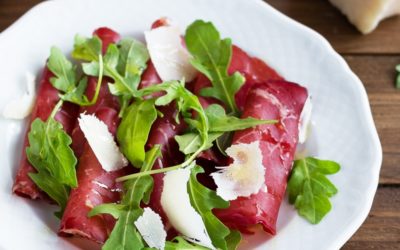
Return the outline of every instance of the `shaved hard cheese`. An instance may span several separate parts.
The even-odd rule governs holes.
[[[190,55],[183,45],[180,31],[178,27],[174,26],[162,26],[145,32],[145,37],[150,56],[158,74],[163,81],[178,80],[186,79],[184,81],[192,81],[196,75],[196,71],[190,62]]]
[[[118,170],[128,165],[128,161],[127,160],[120,151],[115,142],[113,135],[109,131],[107,125],[103,121],[99,120],[96,116],[92,115],[81,114],[78,119],[80,127],[96,157],[104,170],[108,172]]]
[[[375,29],[378,25],[380,21],[386,18],[400,13],[400,0],[330,0],[331,3],[339,9],[341,10],[341,12],[347,16],[350,22],[354,24],[361,32],[365,34],[369,33]]]
[[[164,228],[164,226],[160,216],[149,207],[145,207],[143,213],[134,223],[139,232],[149,247],[154,248],[161,250],[165,249],[165,245],[167,234]]]
[[[208,234],[204,223],[198,212],[192,207],[187,189],[188,182],[190,177],[191,167],[172,171],[165,174],[163,191],[161,197],[161,205],[171,224],[177,231],[184,235],[186,239],[208,248],[215,249]]]
[[[262,187],[266,189],[265,182],[265,168],[263,165],[263,157],[258,140],[249,144],[237,144],[233,145],[226,150],[226,153],[234,159],[233,163],[226,167],[219,167],[219,171],[211,174],[217,186],[217,194],[223,199],[228,201],[237,199],[239,197],[246,197],[259,192]]]
[[[24,94],[20,97],[13,100],[7,104],[3,111],[3,117],[10,119],[23,119],[28,116],[31,112],[33,108],[35,101],[35,76],[30,73],[26,73],[26,90]]]
[[[312,105],[311,100],[311,96],[308,96],[308,97],[303,107],[303,109],[300,116],[299,129],[299,143],[302,144],[306,141],[309,133],[311,122]]]

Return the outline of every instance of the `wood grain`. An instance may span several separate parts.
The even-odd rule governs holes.
[[[397,187],[386,186],[388,187],[382,187],[378,189],[371,212],[362,227],[343,248],[347,250],[354,249],[399,249],[400,245],[400,189]]]
[[[373,33],[366,36],[361,35],[347,20],[341,13],[330,5],[327,0],[264,0],[285,14],[324,35],[337,51],[342,54],[349,65],[362,81],[367,90],[374,118],[382,144],[384,156],[380,179],[380,185],[376,194],[372,210],[364,224],[343,248],[344,250],[385,249],[400,249],[400,117],[400,91],[394,88],[395,73],[394,69],[395,65],[400,64],[400,17],[391,18],[383,21]],[[0,0],[0,32],[6,28],[32,6],[42,1],[40,0]]]
[[[394,87],[395,75],[395,66],[400,63],[400,55],[395,56],[387,55],[359,55],[355,56],[344,56],[350,67],[360,78],[366,88],[369,98],[375,122],[381,141],[383,149],[383,162],[380,179],[380,184],[400,184],[400,169],[399,165],[400,159],[400,91]]]
[[[327,0],[266,0],[266,2],[290,17],[310,27],[320,33],[332,43],[334,48],[340,53],[349,54],[395,54],[400,53],[400,17],[396,17],[385,20],[379,25],[379,28],[372,33],[364,36],[357,31],[337,9],[333,8]]]

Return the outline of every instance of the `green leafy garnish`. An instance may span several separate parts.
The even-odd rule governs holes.
[[[179,236],[177,237],[176,237],[171,241],[167,241],[164,250],[208,250],[208,248],[195,244],[187,242],[183,237]]]
[[[213,214],[212,210],[217,208],[221,209],[229,207],[229,202],[224,200],[216,194],[216,192],[207,188],[198,182],[196,175],[205,171],[200,167],[196,166],[192,169],[187,190],[190,198],[191,204],[195,210],[199,213],[202,218],[208,233],[211,239],[214,246],[219,249],[226,250],[228,249],[228,238],[232,243],[237,244],[229,249],[235,249],[239,243],[241,238],[240,233],[236,231],[232,231],[227,227]]]
[[[89,106],[95,104],[97,100],[100,90],[102,80],[103,72],[103,68],[101,63],[97,70],[99,76],[95,92],[92,100],[87,100],[89,99],[85,96],[85,92],[87,85],[87,78],[83,77],[82,79],[78,80],[79,78],[76,73],[77,67],[70,62],[65,56],[60,49],[54,47],[51,49],[51,53],[47,65],[49,69],[55,76],[50,79],[53,86],[60,91],[64,93],[60,96],[62,100],[74,103],[81,106]],[[97,57],[100,62],[102,62],[102,54],[98,54]],[[100,44],[101,47],[101,41]]]
[[[165,92],[166,94],[156,99],[154,104],[157,106],[162,106],[167,105],[174,101],[176,102],[177,108],[184,119],[193,129],[199,135],[201,143],[198,149],[193,153],[187,156],[186,160],[182,163],[174,166],[129,175],[118,178],[117,181],[125,181],[140,176],[165,172],[181,168],[190,165],[196,157],[199,154],[208,146],[208,136],[209,129],[208,120],[204,110],[197,96],[184,87],[184,82],[180,81],[171,81],[155,85],[139,90],[135,94],[135,98],[141,98],[159,92]],[[193,111],[197,113],[198,116],[195,120],[192,116]],[[177,119],[179,121],[178,116]]]
[[[203,151],[213,146],[213,142],[217,140],[217,146],[220,139],[226,139],[226,136],[231,136],[231,133],[224,133],[227,132],[231,132],[248,128],[264,124],[272,124],[277,122],[274,120],[261,120],[250,117],[249,118],[241,119],[234,116],[228,116],[222,106],[215,104],[211,104],[205,111],[205,115],[207,116],[209,125],[209,131],[208,140],[206,144],[203,149]],[[178,143],[180,151],[185,154],[195,153],[200,147],[202,143],[200,135],[193,131],[189,131],[188,133],[181,135],[175,136],[175,139]]]
[[[226,106],[228,113],[238,113],[237,106],[235,100],[235,95],[245,81],[244,77],[239,73],[237,72],[232,75],[228,75],[228,68],[231,60],[232,52],[232,47],[231,40],[227,38],[222,40],[218,31],[211,22],[206,22],[199,20],[197,20],[188,27],[186,31],[185,38],[186,45],[193,58],[191,62],[194,67],[208,77],[212,83],[213,86],[202,90],[201,93],[204,96],[213,97],[222,101]]]
[[[157,117],[157,111],[155,107],[153,98],[148,100],[137,101],[130,105],[127,109],[118,128],[117,135],[117,139],[119,143],[122,152],[127,158],[135,167],[139,167],[142,165],[145,158],[145,145],[147,141],[152,125]]]
[[[89,216],[93,216],[106,213],[111,214],[114,218],[118,219],[116,224],[108,239],[102,249],[105,250],[112,250],[116,249],[123,250],[142,250],[145,246],[143,240],[140,234],[137,230],[134,224],[138,217],[142,215],[143,211],[141,207],[142,202],[146,204],[149,202],[150,196],[153,186],[153,178],[148,175],[124,182],[124,195],[120,204],[104,204],[97,206],[90,211]],[[151,169],[156,159],[161,156],[160,146],[157,145],[147,152],[145,160],[141,169],[141,172],[148,171]]]
[[[295,161],[291,175],[288,184],[289,203],[294,204],[300,215],[307,219],[310,223],[315,224],[319,223],[322,219],[331,209],[331,205],[329,198],[336,194],[338,190],[329,180],[325,175],[336,174],[340,169],[340,165],[334,161],[322,160],[311,157],[307,157],[307,158]]]
[[[32,122],[30,131],[28,135],[29,145],[26,149],[26,154],[29,161],[38,173],[30,173],[29,175],[36,185],[53,199],[61,207],[61,213],[65,208],[68,198],[70,188],[77,188],[77,180],[75,167],[78,162],[70,146],[72,140],[69,136],[63,129],[62,125],[53,118],[55,114],[63,102],[61,100],[46,122],[44,122],[38,118]]]
[[[396,66],[397,75],[396,80],[396,88],[399,88],[400,90],[400,64]]]
[[[197,151],[202,145],[202,140],[199,134],[198,134],[194,132],[189,132],[187,133],[182,135],[178,135],[174,137],[177,142],[179,146],[179,150],[186,155],[191,154]],[[219,137],[220,137],[222,133],[209,133],[208,138],[208,140],[203,150],[207,150],[213,146],[213,142]]]
[[[91,38],[86,38],[79,35],[78,34],[75,38],[74,45],[74,49],[72,53],[72,57],[78,60],[91,61],[97,61],[98,59],[98,55],[103,53],[102,52],[102,42],[100,38],[96,36],[94,36]]]
[[[135,93],[140,82],[142,73],[146,68],[149,55],[145,45],[138,41],[133,39],[123,39],[118,45],[114,44],[109,45],[104,56],[104,75],[112,78],[114,82],[109,84],[110,92],[114,95],[119,96],[121,103],[121,107],[120,116],[122,116],[129,103],[130,100]],[[83,64],[83,70],[86,75],[97,76],[102,65],[98,56],[95,56],[95,53],[101,52],[101,45],[99,48],[99,40],[101,44],[99,37],[87,38],[76,36],[74,50],[71,55],[76,59],[87,61],[88,63]]]
[[[211,104],[205,111],[208,118],[209,124],[209,132],[229,132],[234,131],[241,130],[259,125],[266,124],[273,124],[277,122],[276,120],[261,120],[254,118],[250,117],[242,119],[234,116],[228,116],[225,112],[224,108],[217,104]]]

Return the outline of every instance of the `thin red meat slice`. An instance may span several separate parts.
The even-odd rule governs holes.
[[[130,173],[130,167],[129,166],[117,171],[107,172],[103,169],[87,141],[83,145],[82,155],[80,158],[77,172],[78,184],[78,188],[72,190],[62,219],[59,234],[63,236],[68,235],[78,235],[89,239],[99,243],[104,243],[111,232],[115,224],[115,219],[109,215],[99,215],[89,218],[88,215],[92,208],[103,203],[113,203],[118,202],[121,198],[122,184],[115,181],[116,178]],[[110,132],[114,134],[117,128],[119,119],[117,110],[109,107],[99,107],[94,114],[107,125]]]
[[[55,77],[46,66],[42,74],[37,95],[37,99],[32,112],[28,129],[25,135],[21,159],[19,167],[12,190],[16,194],[20,196],[32,199],[45,199],[50,201],[50,198],[45,193],[41,191],[31,179],[28,174],[36,171],[27,159],[25,148],[29,146],[28,135],[31,123],[37,118],[46,121],[59,99],[59,94],[58,90],[54,88],[50,82],[50,78]],[[54,118],[61,123],[65,131],[70,135],[74,126],[78,113],[79,107],[70,103],[64,103],[63,105]]]
[[[117,171],[107,172],[103,169],[96,157],[77,123],[73,132],[73,148],[79,160],[77,173],[78,183],[78,187],[72,190],[65,210],[62,219],[59,234],[63,236],[68,235],[76,235],[85,237],[99,243],[104,243],[115,225],[115,219],[108,215],[101,215],[90,218],[87,215],[92,208],[103,203],[114,203],[121,200],[122,185],[114,180],[121,176],[131,173],[133,168],[129,166]],[[93,114],[101,120],[107,125],[110,132],[115,135],[119,122],[118,112],[119,110],[119,103],[117,98],[110,93],[107,83],[110,79],[105,79],[102,83],[97,102],[93,105],[88,107],[81,107],[80,113]],[[97,83],[97,78],[91,76],[88,81],[88,86],[86,90],[86,94],[90,100],[93,97]],[[101,28],[101,34],[97,34],[97,29],[94,34],[102,38],[106,32],[106,39],[114,38],[119,40],[119,35],[113,31],[107,28]],[[112,42],[117,42],[117,40],[108,40],[102,44],[105,46]]]
[[[230,65],[228,69],[228,73],[232,74],[236,72],[240,72],[245,78],[245,83],[235,96],[236,103],[240,110],[243,110],[244,104],[245,99],[248,93],[252,86],[258,83],[262,83],[271,80],[285,80],[277,72],[260,59],[256,57],[251,57],[245,52],[237,46],[233,45],[232,50],[232,57]],[[205,75],[199,74],[194,84],[193,89],[195,94],[199,95],[202,88],[209,87],[211,86],[211,83]],[[206,106],[217,102],[214,98],[203,98],[202,96],[201,100],[203,105]]]
[[[267,191],[261,190],[256,194],[246,197],[242,197],[230,202],[230,208],[216,211],[216,215],[229,227],[238,229],[244,232],[250,232],[249,228],[257,224],[261,224],[266,232],[276,234],[276,222],[281,202],[285,192],[288,175],[291,169],[295,152],[296,145],[298,141],[298,128],[300,115],[308,95],[306,89],[296,84],[283,81],[271,81],[267,83],[255,85],[251,88],[246,100],[242,117],[252,117],[260,119],[277,119],[279,123],[272,125],[263,125],[236,132],[233,139],[233,144],[243,143],[247,144],[255,141],[259,141],[261,150],[263,155],[263,164],[265,168],[265,183],[267,187]]]

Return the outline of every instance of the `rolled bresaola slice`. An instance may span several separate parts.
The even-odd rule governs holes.
[[[28,135],[31,123],[37,118],[39,118],[44,121],[49,117],[56,104],[59,100],[59,91],[52,86],[50,79],[54,76],[46,66],[43,71],[39,85],[36,102],[30,117],[29,126],[25,135],[20,164],[12,190],[16,194],[20,196],[32,199],[42,199],[51,200],[45,193],[41,191],[31,179],[28,174],[36,171],[32,165],[29,162],[26,155],[26,147],[29,147]],[[70,135],[75,124],[78,113],[79,107],[70,103],[64,103],[63,105],[54,118],[61,123],[65,131]]]
[[[298,141],[299,119],[305,102],[308,96],[307,89],[296,84],[284,81],[271,81],[267,83],[254,85],[250,90],[246,100],[242,116],[243,118],[250,117],[261,119],[275,119],[279,121],[277,124],[271,124],[263,125],[235,132],[233,140],[233,144],[238,144],[242,143],[247,144],[258,141],[263,155],[263,165],[265,168],[265,184],[267,189],[262,189],[256,194],[246,197],[241,197],[230,202],[230,208],[215,211],[217,216],[229,227],[238,229],[244,232],[252,232],[248,229],[257,224],[261,224],[266,232],[276,234],[276,223],[280,205],[286,189],[288,175],[292,167],[296,146]]]
[[[65,210],[61,222],[59,234],[63,236],[68,235],[76,235],[84,237],[99,243],[104,243],[111,232],[115,224],[115,219],[109,215],[99,215],[89,218],[88,214],[95,206],[106,203],[114,203],[121,200],[122,184],[115,181],[118,177],[129,174],[132,167],[130,166],[124,168],[116,171],[107,172],[102,167],[91,148],[87,140],[83,146],[83,150],[79,162],[77,172],[78,184],[78,188],[72,190]],[[112,134],[115,134],[118,124],[118,111],[112,108],[106,107],[99,107],[94,114],[97,118],[105,123]]]
[[[105,203],[111,203],[120,201],[122,189],[122,185],[114,180],[121,176],[131,173],[132,167],[126,167],[120,170],[108,172],[103,169],[83,134],[77,122],[72,135],[73,141],[73,148],[75,153],[79,160],[77,171],[78,187],[72,190],[65,210],[62,219],[59,234],[63,236],[68,235],[76,235],[85,237],[99,243],[104,243],[115,224],[115,219],[108,215],[100,215],[89,218],[87,215],[93,207]],[[118,98],[110,93],[107,83],[108,79],[105,79],[102,83],[97,101],[94,105],[86,107],[81,107],[80,113],[93,114],[107,125],[110,132],[114,135],[119,123],[118,111],[119,113],[119,105]],[[104,41],[102,46],[108,46],[108,43],[119,41],[119,35],[115,32],[107,28],[100,28],[93,33],[103,39],[109,39]],[[86,94],[90,100],[93,96],[97,83],[97,78],[89,77]]]

